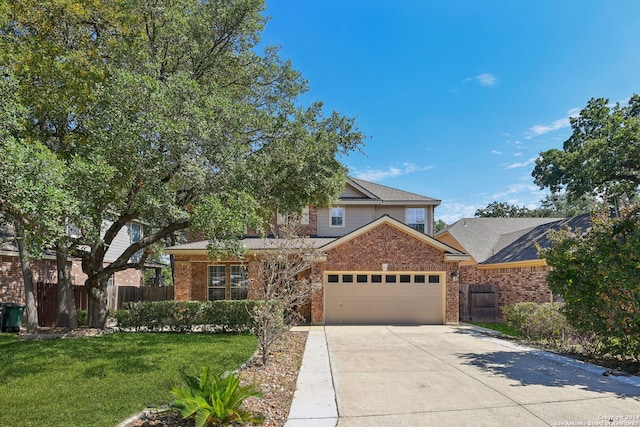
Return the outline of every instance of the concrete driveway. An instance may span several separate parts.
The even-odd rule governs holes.
[[[483,335],[470,327],[428,326],[329,326],[311,329],[295,396],[287,426],[433,426],[466,425],[481,426],[640,425],[640,378],[602,376],[605,369],[544,352],[518,346],[506,341]]]

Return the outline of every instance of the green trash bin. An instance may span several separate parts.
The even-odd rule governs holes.
[[[21,304],[11,303],[2,303],[2,332],[19,332],[21,327],[22,319],[23,314],[25,306]]]

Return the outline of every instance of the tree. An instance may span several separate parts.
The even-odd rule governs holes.
[[[596,207],[596,202],[593,197],[585,196],[578,198],[573,197],[573,200],[569,200],[565,193],[555,193],[546,196],[540,201],[541,205],[540,210],[543,211],[548,212],[550,217],[572,217],[592,212]]]
[[[26,112],[19,101],[12,78],[8,74],[0,80],[0,179],[0,220],[13,223],[16,237],[24,283],[27,318],[27,328],[30,333],[38,329],[38,321],[33,282],[32,260],[41,257],[45,248],[49,247],[65,234],[64,218],[72,209],[72,203],[62,189],[64,185],[64,165],[44,146],[37,142],[30,143],[16,137],[24,127]]]
[[[638,267],[640,263],[640,204],[632,208],[624,210],[619,218],[611,218],[608,210],[604,210],[593,217],[592,228],[588,230],[561,230],[550,235],[551,245],[548,249],[542,250],[540,255],[553,268],[546,277],[552,291],[562,296],[565,301],[564,311],[570,323],[579,331],[602,340],[606,350],[616,354],[628,355],[637,359],[640,333],[640,283],[638,279]]]
[[[346,170],[335,157],[360,147],[362,137],[353,120],[334,113],[324,117],[320,103],[303,109],[296,100],[308,87],[302,77],[270,47],[260,56],[254,51],[265,22],[262,0],[171,1],[132,0],[121,2],[39,2],[32,0],[9,4],[2,37],[2,64],[14,69],[18,88],[30,113],[27,137],[43,141],[68,166],[68,191],[80,204],[71,221],[78,227],[79,235],[70,242],[69,252],[81,258],[90,298],[89,317],[91,327],[104,327],[107,318],[106,285],[111,274],[129,268],[142,268],[147,255],[145,248],[187,227],[205,232],[212,242],[239,251],[236,239],[247,225],[257,228],[277,210],[296,210],[308,204],[329,205],[344,185]],[[118,259],[106,265],[104,256],[119,231],[135,218],[145,220],[145,237],[127,247]]]
[[[477,217],[503,217],[507,218],[526,217],[545,217],[550,216],[551,211],[544,209],[530,209],[524,206],[509,205],[508,203],[495,201],[489,204],[488,204],[486,208],[476,210],[475,215]]]
[[[256,299],[262,300],[263,304],[256,306],[251,313],[253,319],[264,366],[268,363],[268,354],[271,344],[281,337],[294,325],[303,320],[297,309],[310,301],[312,290],[312,283],[311,269],[318,256],[317,251],[310,240],[299,236],[298,230],[300,222],[296,215],[288,216],[284,224],[279,224],[279,235],[269,241],[269,247],[261,256],[257,281],[257,286],[251,286],[254,290]]]
[[[572,135],[565,141],[562,150],[550,149],[540,154],[532,174],[540,188],[548,188],[554,193],[565,191],[570,200],[584,196],[595,196],[605,198],[611,203],[625,205],[637,198],[640,181],[640,95],[633,95],[626,106],[616,105],[610,107],[608,99],[592,98],[578,116],[571,118]]]
[[[434,223],[434,233],[437,233],[445,229],[448,225],[443,220],[439,219]]]

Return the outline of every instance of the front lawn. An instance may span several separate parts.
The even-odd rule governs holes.
[[[234,370],[250,358],[258,346],[255,337],[250,335],[167,334],[116,333],[99,337],[29,341],[19,341],[15,335],[0,334],[0,426],[74,426],[86,425],[112,427],[148,406],[153,406],[171,399],[170,386],[179,382],[178,367],[184,367],[192,373],[207,365],[214,371]]]

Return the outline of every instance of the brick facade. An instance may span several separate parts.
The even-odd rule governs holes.
[[[328,251],[325,260],[313,265],[312,280],[311,323],[324,324],[324,287],[322,282],[325,271],[382,271],[382,263],[388,264],[388,271],[412,271],[445,272],[445,317],[447,323],[457,323],[459,318],[458,289],[458,282],[453,279],[451,273],[458,270],[458,262],[447,262],[443,251],[388,224],[382,224]],[[207,266],[214,264],[207,255],[175,255],[174,295],[176,300],[207,300]],[[249,265],[249,299],[256,298],[256,288],[258,283],[258,258],[254,256],[249,259],[242,260]],[[237,264],[239,260],[223,260],[214,263]],[[310,213],[310,223],[315,215]]]
[[[517,267],[509,268],[480,269],[475,265],[461,267],[460,272],[460,282],[470,284],[493,284],[498,285],[499,299],[498,304],[500,308],[505,305],[522,302],[530,302],[543,303],[552,301],[552,293],[547,284],[546,279],[547,274],[551,268],[547,266]]]
[[[4,302],[25,303],[24,284],[19,259],[17,256],[0,256],[0,301]],[[38,282],[51,283],[57,283],[57,267],[55,259],[41,259],[33,261],[32,266],[34,277],[34,284]],[[119,286],[140,286],[143,279],[143,271],[134,269],[128,269],[114,274],[114,285]],[[71,281],[73,285],[83,285],[87,277],[82,271],[80,261],[78,260],[69,261],[71,269]]]
[[[382,271],[382,263],[388,264],[387,271],[427,271],[436,272],[443,271],[447,272],[445,287],[446,312],[445,317],[447,323],[457,323],[459,318],[458,295],[458,283],[453,280],[450,273],[457,268],[457,262],[446,262],[444,253],[440,250],[419,240],[388,224],[382,225],[364,233],[346,242],[340,246],[328,251],[325,262],[320,265],[321,271]],[[312,323],[324,323],[323,289],[316,289],[313,296],[312,317]]]

